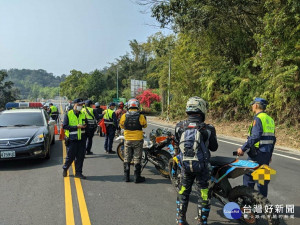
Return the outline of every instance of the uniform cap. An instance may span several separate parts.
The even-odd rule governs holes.
[[[111,106],[115,106],[117,105],[113,102],[112,101],[109,105],[109,107]]]
[[[75,99],[73,101],[74,105],[75,103],[82,104],[85,102],[81,99],[79,98]]]
[[[258,103],[256,104],[266,105],[264,106],[268,105],[268,101],[263,98],[257,97],[253,98],[255,99],[249,104],[252,105]]]

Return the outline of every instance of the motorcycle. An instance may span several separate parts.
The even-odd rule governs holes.
[[[147,140],[146,134],[145,136],[144,134],[143,152],[141,165],[142,163],[142,170],[144,169],[148,162],[151,162],[155,167],[162,177],[169,178],[169,169],[168,167],[169,161],[172,157],[174,153],[174,149],[172,143],[171,145],[172,139],[173,138],[166,138],[165,140],[158,143],[154,143],[151,141]],[[117,154],[119,158],[123,161],[124,161],[124,144],[125,140],[124,136],[119,135],[121,136],[115,139],[120,141],[119,145],[117,147]],[[131,165],[133,165],[133,161],[131,161]]]
[[[240,186],[232,187],[229,181],[229,177],[233,179],[245,174],[254,172],[255,170],[259,168],[259,164],[250,160],[241,160],[237,158],[215,156],[210,158],[210,172],[211,178],[209,182],[209,195],[219,201],[224,205],[230,202],[234,202],[239,205],[242,213],[241,219],[240,220],[247,224],[264,224],[275,225],[279,224],[278,214],[272,211],[264,210],[266,206],[271,205],[270,201],[259,193],[258,191],[246,186]],[[169,171],[172,184],[178,192],[181,188],[182,178],[182,166],[179,160],[177,164],[172,158],[169,162]],[[263,210],[259,215],[254,208],[255,205],[261,205]],[[233,152],[233,155],[237,155],[237,152]],[[251,206],[251,210],[249,210],[249,206]]]

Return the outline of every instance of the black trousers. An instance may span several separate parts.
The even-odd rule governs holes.
[[[183,221],[186,219],[186,212],[188,207],[190,194],[191,192],[194,181],[196,180],[196,184],[198,189],[197,193],[198,197],[198,218],[202,221],[207,221],[209,214],[210,209],[210,205],[209,201],[210,197],[208,193],[208,181],[210,177],[209,173],[209,169],[207,167],[203,167],[202,171],[196,173],[183,171],[182,187],[177,196],[177,220],[178,222]],[[206,190],[206,196],[202,195],[202,191]]]
[[[113,125],[109,125],[105,128],[107,129],[107,133],[105,137],[105,142],[104,147],[105,151],[109,151],[108,152],[112,151],[113,141],[113,140],[115,136],[115,132],[116,130],[114,126]]]
[[[85,153],[85,148],[86,140],[84,137],[82,140],[78,141],[70,141],[67,147],[67,155],[65,160],[65,164],[63,165],[63,169],[67,169],[70,167],[74,160],[75,160],[75,166],[76,174],[78,174],[82,173],[82,170]]]
[[[263,196],[267,197],[268,193],[268,186],[270,181],[269,180],[265,180],[263,185],[260,184],[253,180],[251,174],[245,174],[243,177],[243,185],[253,188],[254,188],[255,184],[257,183],[257,187],[259,191]],[[259,149],[256,156],[252,158],[248,156],[248,160],[251,160],[256,161],[259,165],[263,165],[264,164],[269,165],[272,155],[272,153],[266,152],[261,152]]]
[[[93,144],[93,140],[95,129],[89,129],[88,131],[87,129],[86,137],[87,135],[86,142],[86,152],[91,152],[92,144]]]
[[[210,177],[209,176],[209,171],[207,168],[203,168],[202,172],[196,173],[183,172],[182,187],[183,185],[185,189],[184,190],[181,194],[184,195],[190,195],[194,181],[196,180],[196,183],[197,187],[199,190],[208,188],[208,181]],[[201,197],[200,195],[199,197]]]

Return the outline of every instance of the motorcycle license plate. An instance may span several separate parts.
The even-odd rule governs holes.
[[[15,151],[1,151],[1,158],[12,158],[16,157]]]

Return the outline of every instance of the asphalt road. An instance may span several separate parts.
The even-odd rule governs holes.
[[[123,182],[123,166],[117,155],[109,155],[104,153],[104,137],[95,136],[92,150],[94,154],[85,158],[83,172],[87,176],[87,180],[74,179],[72,169],[70,169],[70,177],[62,178],[62,170],[63,158],[65,149],[59,140],[52,148],[51,160],[29,160],[0,162],[0,178],[1,182],[0,189],[0,225],[64,224],[127,225],[167,225],[175,224],[176,204],[176,193],[169,180],[159,175],[152,164],[148,164],[142,175],[146,177],[146,182],[141,184],[127,183]],[[300,224],[300,191],[299,187],[300,157],[299,153],[275,151],[271,167],[277,170],[277,174],[271,182],[269,190],[269,198],[273,205],[278,204],[295,204],[295,219],[287,219],[281,224],[296,225]],[[209,219],[209,224],[219,225],[224,224],[240,224],[236,221],[226,219],[223,214],[223,207],[217,202],[213,200],[211,213]],[[237,142],[219,138],[219,150],[212,155],[231,156],[232,152],[237,149]],[[197,224],[194,218],[196,215],[196,204],[197,200],[193,191],[187,217],[190,224]],[[243,180],[239,178],[231,181],[232,186],[241,184]],[[150,125],[146,130],[147,134],[158,126]],[[133,170],[130,176],[133,180]],[[117,142],[113,146],[116,148]]]

